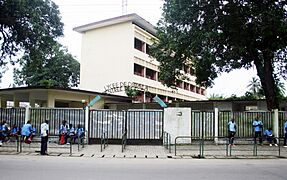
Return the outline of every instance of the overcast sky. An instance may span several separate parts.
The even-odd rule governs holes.
[[[64,25],[64,37],[59,40],[64,45],[68,47],[70,53],[73,54],[80,62],[81,54],[81,34],[78,33],[72,30],[75,27],[86,24],[122,15],[122,0],[53,0],[59,7]],[[242,95],[246,92],[248,83],[252,77],[256,76],[254,69],[249,71],[244,70],[240,70],[234,71],[228,74],[223,74],[213,82],[215,82],[214,88],[208,89],[208,95],[213,94],[221,94],[225,96],[229,96],[232,94]],[[162,0],[127,0],[127,14],[136,13],[140,16],[154,25],[155,25],[161,17],[162,9],[161,11],[162,4]],[[12,80],[12,75],[11,71],[3,76],[1,87],[2,88],[8,87]]]

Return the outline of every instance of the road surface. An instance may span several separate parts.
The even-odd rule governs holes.
[[[167,180],[188,180],[195,179],[206,180],[204,179],[221,180],[229,179],[236,180],[247,180],[251,179],[270,180],[287,180],[287,159],[266,159],[262,160],[246,159],[163,159],[125,158],[109,158],[65,157],[40,156],[0,155],[0,179],[3,180],[158,180],[162,179]]]

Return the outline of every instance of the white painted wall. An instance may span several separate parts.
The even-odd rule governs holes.
[[[117,24],[110,26],[99,28],[89,31],[83,34],[82,41],[82,50],[80,82],[80,88],[94,91],[103,92],[105,86],[112,83],[119,82],[130,81],[130,78],[133,74],[133,52],[134,46],[133,26],[131,22],[127,22],[125,23]]]
[[[171,138],[171,144],[174,144],[175,142],[175,138],[178,136],[191,136],[191,108],[175,108],[171,107],[173,108],[165,108],[164,111],[164,131],[170,134]],[[184,143],[190,143],[190,139],[181,139],[178,141],[177,139],[177,142]]]

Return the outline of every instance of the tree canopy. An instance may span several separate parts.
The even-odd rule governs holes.
[[[279,104],[277,95],[276,80],[281,77],[286,78],[287,60],[286,56],[287,48],[287,2],[284,0],[265,0],[259,1],[237,0],[164,0],[163,11],[163,17],[159,22],[157,28],[157,35],[158,39],[152,48],[151,55],[157,59],[161,64],[160,69],[161,73],[159,78],[169,86],[175,85],[176,79],[184,77],[181,73],[182,65],[191,62],[195,69],[196,81],[199,85],[207,87],[213,85],[213,81],[221,72],[229,72],[234,69],[245,68],[247,69],[255,65],[267,102],[268,109],[273,109],[278,108]],[[228,88],[228,83],[226,86],[221,88]]]
[[[0,0],[0,41],[1,45],[0,50],[0,67],[4,67],[9,61],[13,64],[14,62],[12,57],[17,55],[18,52],[30,51],[31,48],[37,49],[38,48],[42,49],[53,45],[56,38],[63,35],[63,23],[59,20],[61,20],[60,13],[56,4],[50,0]],[[0,73],[0,77],[2,77],[2,70]]]
[[[79,83],[80,69],[80,65],[78,61],[74,59],[72,55],[68,53],[66,48],[62,47],[59,43],[55,43],[52,47],[44,50],[38,49],[32,49],[29,54],[24,55],[19,61],[20,68],[14,70],[14,80],[16,85],[38,86],[49,87],[60,87],[64,88],[73,87],[77,87]]]

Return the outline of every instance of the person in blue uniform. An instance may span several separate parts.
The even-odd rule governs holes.
[[[259,140],[259,144],[262,145],[262,133],[263,125],[262,120],[261,122],[257,116],[253,122],[254,132],[254,143],[257,143],[257,137]]]
[[[235,146],[234,145],[234,137],[236,133],[236,130],[237,126],[234,120],[234,118],[232,118],[228,123],[228,131],[229,145]]]

